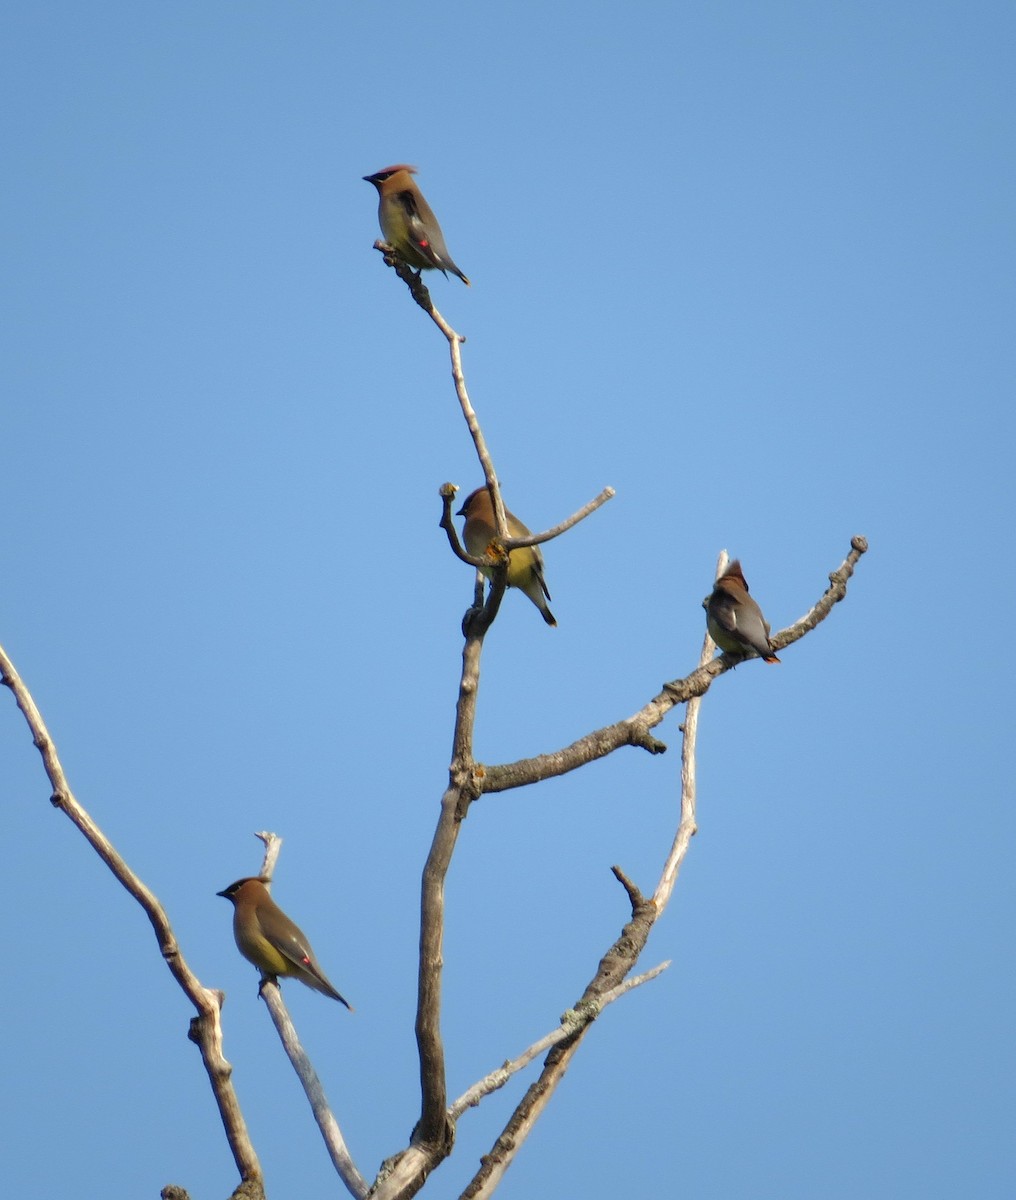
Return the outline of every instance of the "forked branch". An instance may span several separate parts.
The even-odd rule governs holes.
[[[224,997],[222,992],[205,988],[187,965],[161,903],[129,866],[74,795],[68,783],[54,743],[33,698],[4,650],[0,647],[0,678],[13,694],[39,749],[52,790],[51,802],[72,821],[122,885],[144,910],[153,928],[162,956],[174,977],[199,1014],[191,1021],[188,1036],[199,1048],[238,1171],[251,1199],[263,1195],[261,1169],[231,1081],[232,1068],[224,1055],[220,1012]]]
[[[503,596],[507,573],[507,554],[514,548],[538,544],[562,533],[614,494],[609,488],[577,514],[544,533],[509,539],[504,507],[491,458],[464,383],[460,346],[463,340],[436,311],[419,277],[389,252],[384,260],[398,272],[449,343],[456,393],[491,494],[503,562],[476,559],[463,549],[451,519],[454,485],[442,485],[442,523],[455,556],[492,574],[492,585],[485,604],[478,584],[476,606],[467,614],[451,766],[435,834],[423,873],[416,1033],[420,1058],[421,1114],[408,1148],[386,1161],[369,1195],[377,1200],[408,1200],[422,1188],[430,1172],[450,1153],[457,1117],[550,1047],[541,1074],[526,1093],[461,1200],[489,1197],[550,1099],[587,1030],[605,1004],[635,984],[627,980],[657,919],[666,906],[695,829],[695,743],[699,702],[715,678],[743,660],[734,654],[713,658],[714,646],[706,634],[698,668],[685,678],[668,683],[637,714],[592,733],[557,752],[488,768],[473,758],[473,733],[483,640]],[[675,836],[653,895],[647,899],[618,867],[613,870],[629,896],[631,915],[577,1002],[559,1026],[516,1059],[493,1071],[449,1106],[440,1023],[443,962],[444,884],[462,824],[474,800],[486,793],[506,790],[571,771],[624,745],[635,745],[657,755],[667,748],[650,733],[679,702],[689,705],[683,735],[680,811]],[[863,538],[854,538],[849,557],[831,577],[831,588],[805,617],[773,638],[774,646],[786,647],[820,622],[844,593],[855,564],[868,547]]]

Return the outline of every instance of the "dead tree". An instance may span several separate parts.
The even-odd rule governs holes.
[[[498,613],[508,581],[509,552],[553,539],[591,515],[615,493],[608,487],[559,524],[539,534],[511,538],[493,459],[467,392],[461,357],[462,338],[437,312],[421,279],[381,242],[376,245],[448,342],[456,394],[493,502],[497,533],[482,558],[463,550],[451,518],[456,486],[440,486],[440,521],[454,555],[478,569],[473,605],[463,619],[463,647],[449,779],[440,800],[437,824],[422,875],[416,1023],[420,1081],[420,1113],[408,1144],[388,1157],[371,1181],[356,1165],[310,1061],[301,1046],[277,985],[267,981],[260,991],[302,1084],[338,1175],[357,1200],[407,1200],[423,1189],[431,1172],[452,1153],[459,1117],[542,1057],[542,1064],[459,1200],[479,1200],[491,1196],[550,1099],[593,1022],[607,1005],[666,970],[666,961],[633,975],[654,925],[667,906],[696,826],[695,742],[701,701],[715,679],[744,660],[735,652],[714,656],[715,646],[706,633],[698,664],[686,677],[666,682],[636,712],[592,731],[555,751],[507,763],[480,763],[473,755],[473,732],[484,642]],[[681,734],[681,788],[671,845],[661,848],[661,873],[651,892],[646,894],[616,865],[611,870],[624,891],[631,914],[590,969],[589,981],[558,1023],[513,1058],[501,1062],[454,1100],[448,1096],[441,1015],[445,907],[444,884],[463,822],[481,797],[533,784],[571,771],[628,746],[659,756],[667,749],[653,732],[678,705],[685,705]],[[189,968],[165,910],[75,798],[44,720],[8,655],[0,649],[1,680],[11,690],[41,754],[54,805],[72,821],[149,918],[166,965],[197,1011],[187,1034],[199,1048],[240,1178],[233,1196],[257,1200],[265,1195],[261,1166],[245,1124],[223,1048],[222,992],[203,985]],[[817,626],[846,594],[848,582],[868,543],[855,535],[845,560],[828,576],[829,586],[803,617],[771,637],[774,649],[789,647]],[[266,831],[259,834],[267,847],[261,873],[270,879],[282,839]],[[184,1189],[168,1185],[161,1194],[169,1200],[187,1200]],[[486,596],[481,568],[491,578]]]

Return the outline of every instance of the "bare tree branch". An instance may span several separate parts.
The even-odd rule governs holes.
[[[255,1189],[249,1194],[263,1196],[261,1168],[243,1117],[231,1079],[232,1068],[224,1055],[220,1012],[224,997],[221,991],[205,988],[188,966],[180,949],[165,911],[155,896],[132,870],[74,795],[68,783],[54,743],[32,697],[5,651],[0,647],[0,680],[11,690],[31,732],[52,788],[51,802],[72,821],[118,880],[143,909],[152,925],[162,955],[170,971],[197,1011],[198,1016],[191,1021],[188,1036],[198,1046],[212,1089],[233,1157],[242,1180]]]
[[[254,836],[264,844],[265,850],[259,877],[266,881],[266,887],[270,888],[270,883],[274,875],[274,871],[280,854],[283,841],[282,837],[270,831],[265,830],[256,832]]]
[[[472,743],[483,634],[490,623],[477,620],[469,626],[465,639],[448,786],[442,798],[439,819],[421,880],[421,914],[416,1029],[421,1081],[421,1113],[407,1149],[385,1161],[369,1195],[380,1200],[405,1200],[419,1192],[431,1171],[450,1153],[454,1139],[454,1125],[448,1115],[444,1050],[440,1024],[443,964],[444,882],[457,841],[460,825],[479,790],[472,753]],[[490,598],[479,616],[485,618],[492,602]],[[498,604],[505,588],[503,582],[495,599]]]
[[[451,550],[460,560],[471,565],[478,570],[485,568],[490,569],[492,564],[486,556],[474,556],[468,553],[460,542],[457,530],[452,519],[452,506],[459,490],[458,486],[447,481],[438,489],[443,503],[442,515],[438,525],[446,532]]]
[[[384,254],[384,261],[407,283],[416,301],[429,315],[448,342],[451,359],[453,379],[457,397],[487,483],[492,492],[496,526],[499,536],[503,539],[508,536],[507,521],[494,466],[475,412],[471,405],[463,374],[460,345],[466,339],[452,328],[434,306],[419,274],[414,272],[398,256],[393,247],[379,241],[374,246]]]
[[[694,696],[688,701],[682,730],[681,783],[679,821],[672,846],[664,865],[653,897],[660,915],[669,902],[681,865],[689,847],[691,838],[697,833],[696,814],[697,783],[695,750],[697,741],[698,717],[702,696]],[[716,647],[707,629],[700,655],[699,666],[703,667],[711,660]],[[727,564],[727,553],[723,550],[718,559],[717,576],[721,575]]]
[[[616,495],[615,488],[607,486],[599,494],[569,517],[546,531],[521,537],[509,537],[504,539],[504,548],[509,552],[513,549],[541,544],[559,536],[587,517]]]
[[[300,1043],[277,982],[264,980],[259,990],[270,1014],[286,1053],[303,1087],[334,1167],[350,1193],[359,1200],[364,1200],[370,1187],[357,1168],[349,1152],[340,1127],[330,1108],[321,1082],[309,1058]]]
[[[632,909],[632,917],[617,940],[601,961],[596,974],[587,987],[575,1009],[593,1012],[590,1020],[549,1052],[539,1079],[530,1087],[473,1179],[462,1194],[459,1200],[484,1200],[492,1194],[560,1082],[589,1025],[598,1013],[595,1005],[619,987],[640,956],[653,925],[666,908],[680,866],[695,830],[695,754],[699,697],[695,697],[683,729],[682,770],[678,830],[654,896],[646,901],[636,885],[616,866],[611,869],[627,892]],[[715,648],[707,631],[700,656],[700,667],[706,665]]]
[[[408,1149],[385,1162],[371,1193],[379,1197],[410,1197],[420,1189],[430,1171],[451,1151],[455,1129],[447,1114],[447,1089],[443,1042],[440,1028],[444,921],[444,883],[457,840],[459,827],[477,790],[472,752],[472,738],[483,637],[497,613],[507,582],[507,561],[495,569],[486,604],[469,610],[462,625],[465,639],[448,786],[443,794],[438,822],[421,880],[421,917],[416,1028],[421,1084],[421,1112]],[[418,272],[414,274],[389,245],[375,243],[387,262],[408,285],[417,303],[426,311],[448,342],[456,394],[492,497],[497,531],[502,541],[508,534],[505,510],[491,456],[468,395],[461,363],[461,337],[436,310]],[[441,489],[444,507],[442,521],[454,553],[478,569],[489,564],[473,559],[462,550],[450,516],[454,489],[449,484]],[[483,594],[478,578],[477,601]]]
[[[514,549],[544,543],[563,534],[590,515],[617,494],[612,487],[606,487],[599,494],[569,517],[544,532],[523,537],[507,537],[503,539],[503,547],[506,553]],[[452,521],[451,508],[459,488],[455,484],[445,483],[438,489],[444,505],[439,525],[445,530],[452,550],[459,559],[479,569],[490,569],[492,565],[490,557],[469,555],[459,540],[458,533]]]
[[[455,1133],[447,1118],[447,1091],[443,1042],[440,1025],[443,970],[444,882],[458,836],[466,794],[462,786],[450,786],[443,795],[438,825],[424,869],[421,888],[421,922],[416,1030],[420,1063],[422,1099],[420,1119],[413,1136],[414,1143],[424,1142],[432,1146],[444,1157],[450,1150]]]
[[[558,1027],[534,1043],[513,1060],[509,1060],[472,1086],[449,1107],[449,1116],[456,1121],[470,1107],[476,1107],[483,1098],[504,1086],[512,1076],[526,1067],[538,1056],[572,1035],[596,1018],[609,1004],[628,992],[657,977],[671,965],[666,961],[637,976],[627,979],[607,992],[595,1002],[582,1009],[569,1009],[562,1017]]]
[[[354,1163],[337,1120],[328,1103],[323,1086],[309,1057],[300,1042],[277,981],[263,977],[258,993],[266,1005],[286,1053],[301,1083],[335,1169],[351,1194],[359,1200],[364,1200],[369,1186]],[[254,834],[266,847],[259,875],[269,890],[283,842],[281,836],[269,831],[261,831]]]
[[[565,774],[628,745],[641,747],[652,753],[663,753],[667,747],[648,732],[661,722],[674,706],[705,694],[715,678],[740,664],[745,659],[739,654],[727,653],[703,663],[683,679],[670,682],[638,712],[627,718],[592,732],[560,750],[506,764],[485,766],[481,792],[488,794],[528,785],[546,778]],[[834,606],[846,593],[847,583],[858,561],[868,548],[866,539],[856,535],[852,540],[850,553],[838,569],[830,573],[830,585],[821,598],[806,615],[771,638],[774,648],[781,649],[796,642],[828,616]]]
[[[860,558],[869,548],[867,540],[864,536],[856,535],[851,540],[851,551],[841,566],[829,574],[830,585],[817,603],[802,617],[771,640],[775,649],[781,649],[799,640],[813,629],[827,617],[836,603],[840,602],[846,595],[848,583]]]
[[[613,870],[633,897],[631,918],[625,925],[616,941],[602,958],[595,974],[574,1009],[589,1011],[590,1019],[551,1050],[538,1079],[530,1086],[488,1154],[483,1157],[481,1167],[461,1195],[459,1200],[475,1200],[492,1195],[508,1167],[548,1104],[596,1015],[603,996],[621,983],[644,947],[656,915],[656,906],[652,899],[646,900],[622,874],[618,868]]]

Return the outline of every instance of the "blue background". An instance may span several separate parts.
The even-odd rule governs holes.
[[[643,962],[675,965],[604,1014],[501,1188],[500,1196],[1003,1197],[1015,1195],[1011,567],[1016,12],[1006,3],[437,4],[55,3],[7,6],[0,73],[4,118],[0,637],[41,705],[79,799],[166,906],[187,957],[206,985],[226,988],[225,1047],[273,1199],[334,1193],[338,1185],[215,892],[260,864],[259,828],[285,836],[274,895],[303,927],[355,1015],[291,984],[288,1002],[364,1174],[405,1143],[418,1112],[413,1012],[419,877],[446,777],[469,569],[453,558],[438,527],[440,483],[481,481],[451,387],[445,345],[374,251],[376,197],[361,175],[409,160],[472,287],[432,277],[437,305],[464,335],[467,379],[511,506],[534,529],[556,523],[609,483],[618,497],[545,553],[559,629],[549,631],[523,597],[509,594],[484,654],[476,753],[490,763],[549,750],[632,712],[696,662],[717,552],[730,550],[777,629],[805,613],[859,532],[872,542],[845,603],[775,668],[752,662],[719,680],[702,707],[699,836]],[[191,1011],[160,960],[146,919],[49,801],[39,758],[9,697],[0,706],[0,786],[5,824],[6,1179],[12,1196],[46,1198],[73,1190],[132,1200],[177,1181],[198,1197],[226,1196],[236,1178],[197,1053],[184,1037]],[[679,711],[659,731],[671,754],[625,751],[568,778],[480,802],[468,817],[448,882],[445,1031],[451,1095],[547,1031],[579,993],[629,912],[611,863],[651,890],[676,823]],[[424,1194],[457,1196],[531,1077],[526,1075],[460,1121],[457,1149]]]

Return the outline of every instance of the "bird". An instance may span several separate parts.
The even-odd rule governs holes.
[[[548,626],[556,626],[557,622],[547,604],[551,597],[543,576],[543,557],[538,546],[516,548],[510,551],[506,586],[520,589],[539,610]],[[498,536],[492,501],[487,486],[482,486],[469,495],[456,515],[464,515],[463,540],[468,553],[477,558],[486,558],[491,542]],[[509,537],[527,537],[532,533],[516,516],[505,509]],[[481,567],[488,579],[493,577],[493,568]]]
[[[780,663],[769,640],[770,626],[764,617],[758,604],[749,593],[739,560],[734,559],[717,579],[712,592],[706,601],[707,625],[710,636],[723,651],[745,654],[752,649],[767,663]]]
[[[235,941],[242,955],[260,970],[264,980],[276,982],[278,976],[290,976],[346,1006],[352,1012],[352,1007],[332,985],[323,972],[306,937],[273,900],[262,877],[244,877],[216,894],[230,900],[234,907],[233,928]]]
[[[362,178],[376,187],[379,197],[378,218],[384,238],[407,264],[420,270],[437,269],[446,275],[449,270],[470,287],[470,280],[455,264],[447,250],[440,225],[413,178],[417,168],[404,164],[395,164]]]

